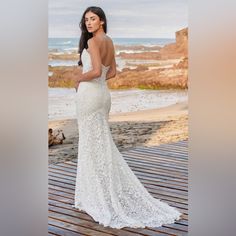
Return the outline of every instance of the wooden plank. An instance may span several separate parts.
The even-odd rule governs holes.
[[[73,184],[71,183],[68,184],[62,181],[63,180],[54,181],[49,178],[49,183],[51,184],[55,184],[53,185],[59,186],[65,188],[74,190],[74,188],[75,188]],[[149,190],[150,192],[154,194],[156,193],[154,192],[153,192],[150,188]]]
[[[182,164],[180,164],[182,165],[174,163],[173,164],[169,162],[160,160],[160,159],[155,158],[155,160],[148,161],[147,159],[140,159],[138,155],[138,158],[134,158],[130,157],[123,156],[125,160],[125,161],[130,162],[135,162],[133,163],[141,164],[148,167],[156,167],[160,166],[161,167],[165,167],[172,171],[173,170],[181,172],[188,173],[187,164],[185,168]],[[66,163],[58,163],[58,166],[63,166],[67,168],[72,168],[70,169],[76,170],[77,168],[77,161],[76,163],[75,161],[73,166],[71,161],[70,163],[64,162]],[[137,160],[138,159],[138,162]]]
[[[143,172],[139,170],[135,170],[131,168],[135,174],[136,174],[138,178],[143,178],[153,180],[151,179],[155,179],[170,180],[174,182],[172,183],[181,184],[187,184],[187,180],[182,178],[176,178],[179,176],[171,176],[162,172],[162,174],[156,171],[156,173],[150,174],[147,172]],[[55,172],[54,170],[53,173],[59,173],[64,175],[64,173],[67,173],[63,170],[58,170]],[[75,173],[74,173],[73,177],[77,174]],[[49,170],[50,172],[52,171],[50,170]]]
[[[141,172],[143,171],[137,170],[132,169],[133,171],[139,179],[143,179],[148,180],[152,182],[153,180],[155,183],[156,179],[158,181],[163,181],[171,183],[176,185],[177,186],[186,186],[187,188],[187,181],[185,180],[181,180],[176,177],[171,177],[167,175],[162,174],[153,174],[151,175],[146,172],[146,173]],[[56,172],[64,175],[64,171],[59,171],[61,172]],[[73,177],[75,177],[76,174],[75,173]],[[50,173],[50,170],[49,171]]]
[[[152,196],[165,202],[174,207],[178,208],[183,214],[182,219],[174,223],[155,228],[130,228],[126,227],[121,229],[115,229],[108,227],[104,227],[96,222],[85,212],[72,208],[74,201],[75,182],[77,167],[77,160],[68,162],[49,165],[49,172],[48,176],[49,180],[48,200],[49,204],[49,218],[48,235],[69,235],[73,236],[78,235],[91,235],[100,236],[113,235],[126,236],[141,235],[146,236],[187,235],[188,229],[188,157],[187,140],[175,143],[165,144],[155,147],[137,147],[127,151],[122,152],[123,157],[132,170]]]
[[[146,235],[152,236],[156,235],[156,232],[162,233],[162,236],[165,232],[165,236],[167,231],[178,232],[174,227],[166,229],[164,226],[161,231],[159,226],[159,228],[143,228],[145,229],[140,228],[136,229],[127,227],[120,229],[113,229],[109,227],[104,227],[96,222],[90,217],[85,213],[81,213],[79,214],[75,211],[69,211],[64,209],[58,208],[54,208],[54,210],[53,211],[50,207],[49,212],[49,217],[55,219],[71,224],[84,227],[84,228],[91,229],[108,234],[114,235],[125,236]],[[85,214],[87,215],[85,218]]]
[[[49,189],[48,193],[50,197],[54,197],[55,198],[60,197],[60,199],[62,199],[61,197],[63,197],[67,199],[67,200],[70,199],[71,201],[71,205],[73,205],[74,195],[74,194],[67,195],[69,194],[62,192],[57,191],[59,192],[52,192],[50,188]],[[187,214],[188,207],[186,207],[188,206],[181,203],[177,203],[172,201],[164,200],[163,198],[161,199],[164,203],[165,202],[174,207],[176,207],[180,209],[181,209],[182,212]]]
[[[164,150],[165,151],[167,151],[167,153],[172,153],[181,158],[182,157],[184,157],[184,159],[187,159],[188,153],[188,148],[187,146],[185,147],[182,146],[181,148],[177,146],[167,144],[163,144],[155,147],[137,147],[131,150],[134,151],[142,151],[153,152],[157,153]]]
[[[134,230],[130,230],[130,228],[126,227],[122,229],[113,229],[109,227],[104,227],[96,222],[91,218],[85,217],[85,213],[78,215],[79,214],[75,211],[64,209],[57,207],[51,207],[49,210],[50,214],[52,214],[54,218],[56,214],[57,220],[59,216],[61,220],[62,219],[66,222],[67,222],[78,225],[83,225],[84,227],[91,228],[98,231],[113,234],[111,235],[127,236],[144,235],[138,229]],[[145,234],[152,235],[154,235],[152,231],[149,230],[145,230]]]
[[[188,173],[188,169],[186,164],[186,167],[174,164],[172,164],[169,162],[162,162],[158,161],[154,162],[155,161],[150,161],[138,159],[137,158],[135,159],[132,157],[126,157],[124,158],[126,162],[132,164],[132,163],[138,165],[136,166],[144,167],[144,168],[156,170],[156,168],[161,168],[165,170],[176,171],[174,172],[181,173]],[[71,164],[63,163],[59,163],[58,166],[61,166],[72,170],[76,170],[77,166],[77,162],[73,167]]]
[[[166,160],[174,161],[178,163],[186,163],[187,159],[188,158],[184,155],[180,156],[175,154],[171,152],[167,152],[158,150],[135,150],[135,149],[130,151],[130,157],[133,154],[142,154],[146,157],[151,158],[155,157],[162,158],[166,158]],[[129,155],[129,153],[126,154]]]
[[[185,194],[179,192],[177,193],[176,191],[166,188],[160,187],[156,189],[152,188],[149,188],[145,185],[147,184],[143,184],[147,189],[150,193],[155,194],[161,194],[174,197],[183,199],[187,200],[188,196],[187,197],[187,193]],[[50,180],[56,180],[61,183],[65,186],[65,184],[69,184],[69,185],[73,186],[73,184],[70,180],[70,182],[66,180],[61,180],[57,178],[53,178],[51,177],[49,178],[49,182],[50,184]]]
[[[188,164],[189,163],[185,160],[182,160],[173,158],[171,159],[167,159],[165,156],[155,155],[155,153],[149,154],[146,151],[144,155],[143,152],[134,152],[133,150],[133,153],[122,153],[122,155],[124,158],[125,159],[145,162],[148,163],[153,163],[153,164],[157,163],[158,165],[163,164],[170,165],[182,168],[185,168],[185,171]],[[70,161],[66,162],[66,164],[73,165],[74,165],[76,169],[77,165],[77,159],[73,159],[73,161]],[[64,164],[64,163],[57,163],[60,164]],[[133,158],[134,157],[136,158]]]
[[[186,191],[188,191],[188,187],[186,183],[186,185],[178,185],[174,184],[171,182],[167,183],[169,182],[166,181],[155,179],[155,181],[150,181],[143,179],[141,181],[146,183],[155,187],[156,186],[163,186],[168,187],[174,189]],[[65,176],[62,174],[50,172],[50,169],[49,172],[49,177],[58,177],[62,179],[66,179],[73,180],[75,181],[75,177],[69,177]]]
[[[160,185],[157,181],[155,185],[148,182],[142,181],[141,179],[141,182],[148,190],[149,191],[153,193],[159,193],[158,191],[160,190],[175,193],[184,196],[188,196],[188,194],[187,189],[180,189],[177,187],[173,188],[172,186],[170,187],[169,187],[164,183],[160,183]],[[59,177],[49,176],[49,182],[51,183],[52,180],[56,180],[60,183],[66,184],[68,183],[72,185],[73,183],[75,186],[75,180],[59,179]]]
[[[49,224],[48,227],[48,232],[51,232],[48,235],[66,236],[88,236],[85,234],[80,233],[82,232],[76,232],[63,228]]]
[[[60,234],[51,233],[49,227],[51,226],[48,226],[48,233],[49,231],[48,236],[53,236],[57,235],[58,236]]]
[[[170,196],[168,195],[164,196],[159,193],[153,194],[151,193],[155,198],[164,200],[165,201],[170,204],[172,204],[176,206],[180,206],[182,208],[187,209],[188,205],[186,200],[179,198],[178,199]],[[49,193],[54,193],[62,195],[65,194],[70,194],[74,195],[74,191],[76,190],[66,189],[68,188],[53,185],[49,185]],[[149,192],[151,191],[147,188],[147,189]],[[54,190],[54,192],[50,191],[53,190]],[[55,192],[56,191],[58,192]]]
[[[151,150],[156,150],[160,148],[168,148],[166,149],[176,151],[182,153],[186,153],[188,149],[188,143],[182,144],[182,145],[178,142],[174,142],[176,143],[159,144],[161,145],[148,147],[144,146],[142,146],[131,148],[134,149]],[[128,151],[131,149],[127,150]]]
[[[174,165],[171,166],[167,164],[167,165],[160,163],[153,163],[149,162],[149,163],[142,161],[129,158],[130,159],[126,158],[126,161],[129,166],[135,166],[143,169],[149,171],[153,171],[155,172],[157,168],[164,171],[170,171],[177,174],[187,176],[188,174],[188,172],[186,168],[180,167],[176,167],[176,169]],[[58,164],[58,166],[59,166],[66,170],[68,169],[73,170],[76,172],[76,169],[71,167],[65,163]]]
[[[136,158],[140,156],[134,155],[133,156],[129,156],[129,158],[126,158],[124,155],[124,158],[128,164],[136,164],[137,166],[146,167],[153,169],[157,169],[155,168],[161,169],[164,171],[171,171],[180,174],[184,173],[186,176],[188,173],[188,169],[185,167],[175,164],[177,163],[164,162],[160,162],[155,156],[155,160],[153,161],[147,161],[147,159],[138,159]],[[76,161],[73,167],[72,164],[62,163],[60,163],[55,166],[50,166],[50,170],[62,170],[69,171],[71,177],[71,174],[76,173],[77,164]]]
[[[143,228],[136,229],[125,227],[126,228],[118,229],[112,229],[115,231],[119,230],[118,231],[119,234],[121,230],[127,232],[132,232],[137,234],[138,233],[142,235],[152,236],[157,235],[171,235],[167,232],[166,232],[167,230],[165,229],[161,231],[157,230],[153,230],[152,228],[147,228],[141,229]],[[63,207],[63,205],[59,207],[61,208],[68,209],[72,210],[76,212],[76,216],[80,218],[85,220],[94,222],[89,215],[82,211],[78,211],[73,208],[69,207],[65,205]],[[56,203],[57,205],[58,207],[58,203]],[[126,233],[125,235],[127,235]]]
[[[61,220],[54,217],[49,216],[48,219],[49,217],[48,223],[49,221],[49,225],[56,226],[60,228],[69,230],[74,233],[80,233],[85,234],[91,236],[95,236],[93,235],[100,236],[108,236],[113,235],[115,234],[110,234],[91,229],[78,224],[69,223],[68,221]],[[59,215],[62,217],[63,217],[63,215]],[[49,214],[50,216],[50,213]]]
[[[139,153],[125,154],[121,155],[127,160],[133,160],[138,161],[142,163],[150,163],[157,164],[158,166],[162,164],[168,166],[176,167],[180,169],[183,169],[187,171],[186,166],[187,168],[187,164],[186,161],[181,161],[173,159],[166,160],[166,158],[160,156],[158,157],[154,155],[149,155],[145,154],[145,157],[143,153],[137,152]]]
[[[147,150],[148,152],[150,151],[163,150],[172,151],[174,153],[178,154],[182,156],[183,154],[186,157],[188,153],[188,146],[179,146],[167,144],[163,144],[163,145],[148,147],[138,147],[133,149],[136,150]]]
[[[165,201],[172,202],[173,204],[177,203],[186,204],[187,206],[187,199],[185,199],[178,197],[178,198],[171,196],[167,194],[159,193],[154,194],[150,191],[149,191],[154,198],[161,199]],[[61,187],[65,187],[64,185]]]
[[[180,187],[172,184],[168,185],[168,183],[164,182],[159,182],[157,181],[152,183],[148,181],[142,180],[141,179],[142,184],[151,191],[153,188],[153,191],[160,188],[164,190],[165,189],[171,192],[173,192],[181,194],[185,196],[187,196],[188,195],[187,190],[187,188]],[[49,180],[60,180],[61,183],[67,183],[67,182],[75,185],[75,179],[67,180],[69,179],[63,179],[63,177],[60,178],[60,176],[49,175]],[[154,183],[156,184],[153,184]]]
[[[139,180],[144,182],[148,182],[147,183],[155,185],[159,183],[167,184],[167,185],[169,184],[173,186],[173,188],[177,188],[177,189],[182,187],[183,188],[187,189],[188,188],[188,184],[183,182],[176,182],[175,180],[171,179],[164,178],[161,176],[158,177],[160,178],[153,178],[145,176],[146,175],[142,176],[138,175]],[[59,175],[63,176],[63,172]],[[75,177],[74,175],[73,180]],[[49,177],[51,176],[50,174]],[[50,173],[50,170],[49,171]]]
[[[74,203],[74,198],[65,198],[62,193],[58,194],[54,194],[50,193],[48,194],[49,196],[49,200],[52,200],[57,201],[61,203],[68,204],[71,208]],[[182,213],[186,215],[187,218],[188,212],[188,208],[184,205],[180,203],[177,203],[175,202],[162,199],[162,201],[167,203],[171,206],[178,208]]]
[[[172,152],[174,151],[168,149],[160,148],[161,149],[149,150],[132,150],[131,154],[132,153],[134,152],[146,153],[146,155],[150,155],[150,156],[154,154],[154,155],[159,156],[164,156],[168,159],[173,160],[178,160],[180,162],[182,161],[183,162],[187,160],[187,152],[186,154],[182,153],[180,154],[176,152]]]
[[[71,197],[68,197],[64,196],[64,193],[60,192],[57,193],[59,194],[51,193],[49,189],[49,195],[48,193],[49,199],[54,200],[60,201],[64,203],[66,203],[73,206],[74,196],[73,194]],[[160,199],[165,202],[166,202],[172,206],[179,208],[182,212],[186,212],[184,211],[187,210],[187,205],[184,204],[180,201],[174,200],[169,197],[168,196],[166,200],[164,197],[160,196],[160,197],[156,199]]]
[[[172,206],[176,207],[181,206],[181,211],[185,212],[185,209],[187,212],[187,205],[184,205],[180,198],[176,199],[173,196],[172,198],[168,196],[167,197],[160,195],[159,195],[160,197],[159,198],[151,194],[154,198],[159,199],[160,199],[164,202],[166,202]],[[74,194],[68,197],[67,194],[66,192],[66,194],[62,192],[55,193],[51,193],[51,189],[50,191],[49,189],[48,196],[50,199],[54,199],[62,201],[67,203],[71,205],[73,205],[74,198]]]
[[[147,176],[154,176],[154,177],[158,176],[158,174],[162,176],[170,177],[171,178],[175,178],[180,182],[185,182],[183,181],[187,182],[188,177],[183,174],[181,175],[174,173],[171,172],[173,171],[166,171],[162,170],[159,168],[157,168],[155,172],[151,171],[150,172],[146,172],[140,171],[140,170],[141,169],[134,166],[135,165],[130,165],[130,167],[133,171],[134,173],[136,169],[138,173],[139,171],[142,175],[145,174]],[[68,168],[63,167],[59,166],[58,167],[56,172],[60,171],[58,170],[64,171],[66,172]],[[76,174],[76,171],[74,171],[74,174]],[[55,171],[55,168],[54,169]],[[72,174],[72,171],[71,172]]]

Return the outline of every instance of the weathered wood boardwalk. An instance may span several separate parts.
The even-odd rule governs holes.
[[[80,235],[105,236],[115,235],[124,236],[132,236],[139,235],[146,236],[187,235],[188,227],[188,154],[187,141],[181,141],[175,143],[165,144],[155,147],[148,148],[144,147],[136,148],[122,152],[123,155],[128,164],[142,183],[153,196],[160,199],[177,208],[184,214],[182,219],[173,224],[166,225],[156,228],[132,229],[134,228],[113,229],[100,225],[93,220],[89,215],[72,208],[74,195],[76,172],[76,162],[69,162],[51,165],[49,167],[49,208],[48,231],[48,235],[61,235],[76,236]]]

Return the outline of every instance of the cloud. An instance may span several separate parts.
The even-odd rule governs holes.
[[[175,37],[175,31],[188,26],[188,15],[187,0],[145,0],[122,0],[118,1],[104,0],[99,1],[89,0],[49,0],[49,37],[79,37],[80,33],[78,26],[81,17],[85,9],[89,6],[93,5],[101,7],[105,11],[108,22],[108,34],[112,37],[171,37],[171,38]]]

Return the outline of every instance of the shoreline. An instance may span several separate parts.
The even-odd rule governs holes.
[[[109,115],[109,123],[112,136],[115,143],[120,151],[138,146],[156,146],[161,144],[184,140],[188,139],[188,103],[187,101],[181,102],[161,108],[136,111],[132,112],[126,112],[117,114]],[[49,164],[68,161],[77,158],[78,148],[78,141],[79,137],[77,121],[76,119],[66,119],[62,120],[52,120],[48,121],[48,127],[52,128],[53,130],[62,129],[65,135],[66,139],[63,144],[53,146],[49,148],[49,158],[48,160]]]
[[[167,119],[173,116],[179,115],[183,115],[187,114],[188,107],[188,103],[189,102],[186,101],[182,102],[178,102],[174,104],[160,108],[143,110],[132,112],[126,112],[118,114],[113,114],[109,116],[109,121],[158,121],[163,121],[166,117]]]

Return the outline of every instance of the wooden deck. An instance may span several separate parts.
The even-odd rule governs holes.
[[[76,162],[69,162],[52,165],[49,166],[49,204],[48,235],[61,235],[76,236],[81,235],[104,236],[116,235],[123,236],[129,236],[140,235],[144,236],[179,235],[187,235],[188,227],[188,156],[187,141],[182,141],[174,143],[161,145],[156,147],[146,148],[145,147],[137,148],[122,152],[123,155],[128,164],[149,192],[156,198],[158,198],[179,209],[184,214],[184,218],[175,223],[156,228],[134,229],[128,227],[121,229],[113,229],[101,226],[97,223],[87,214],[76,210],[71,207],[73,204],[76,173]]]

